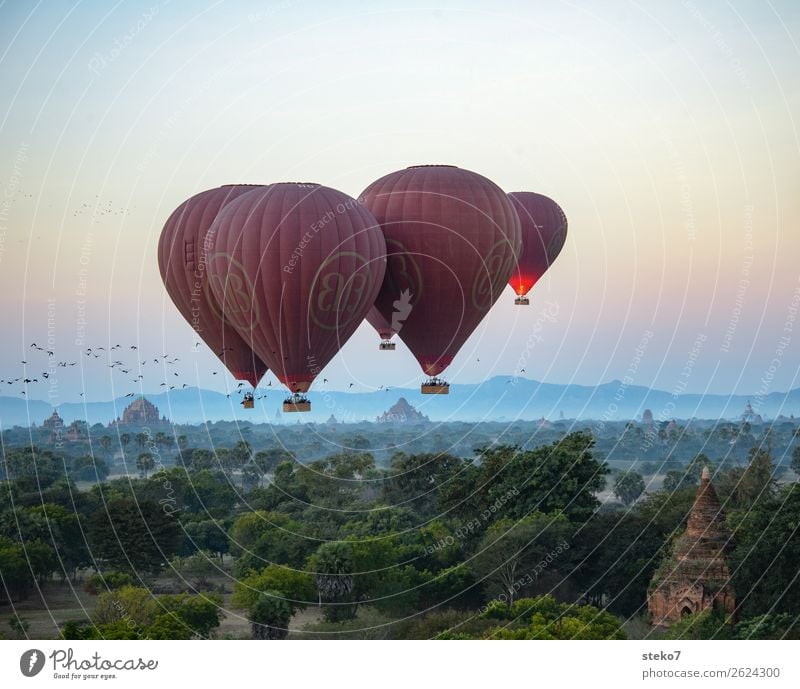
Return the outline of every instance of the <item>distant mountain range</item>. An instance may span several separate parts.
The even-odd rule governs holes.
[[[549,384],[523,378],[495,377],[479,384],[451,384],[449,395],[422,395],[418,389],[393,388],[389,391],[363,392],[313,392],[308,395],[313,405],[310,413],[289,414],[279,413],[285,395],[279,391],[268,391],[265,398],[257,400],[255,410],[244,410],[239,403],[240,397],[197,388],[189,388],[145,396],[159,408],[161,414],[178,423],[199,423],[205,420],[249,420],[255,423],[308,421],[323,422],[333,415],[339,422],[374,421],[403,397],[420,412],[434,421],[510,421],[515,419],[532,420],[544,417],[553,421],[560,417],[609,421],[639,419],[645,409],[650,409],[657,421],[675,418],[732,419],[740,417],[749,400],[755,412],[767,419],[783,415],[800,414],[800,388],[785,393],[775,392],[762,396],[751,395],[686,394],[675,396],[668,392],[624,384],[617,380],[596,386]],[[48,402],[0,396],[0,423],[1,427],[40,425],[54,410]],[[120,416],[131,400],[123,397],[111,401],[64,403],[57,406],[59,413],[66,423],[76,419],[105,424]]]

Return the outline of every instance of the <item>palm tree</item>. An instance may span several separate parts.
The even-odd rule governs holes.
[[[126,432],[120,435],[120,442],[123,449],[123,455],[125,450],[129,444],[131,440],[131,435]]]
[[[152,469],[155,465],[155,462],[152,454],[146,452],[139,454],[136,460],[136,466],[143,478],[147,478],[148,471]]]
[[[323,601],[333,604],[325,606],[324,615],[328,621],[337,621],[355,618],[357,603],[352,603],[352,597],[354,584],[352,551],[349,544],[342,542],[329,542],[322,544],[312,557],[311,565],[315,573],[315,580],[318,591],[320,606]],[[349,602],[353,605],[341,605]]]
[[[162,431],[158,431],[155,435],[153,439],[155,443],[158,447],[166,448],[171,442],[169,437]]]
[[[230,451],[229,459],[233,468],[240,468],[242,475],[242,490],[244,491],[245,485],[244,466],[251,460],[252,454],[252,449],[249,443],[245,440],[239,440],[236,444]]]
[[[112,439],[109,435],[104,435],[99,438],[99,443],[101,447],[107,454],[109,451],[111,444]]]
[[[148,441],[148,434],[141,432],[135,434],[135,440],[136,444],[139,449],[143,449]]]
[[[268,590],[261,594],[258,600],[250,610],[250,615],[252,634],[253,639],[272,640],[287,638],[289,622],[293,613],[291,603],[287,601],[282,593],[274,590]]]

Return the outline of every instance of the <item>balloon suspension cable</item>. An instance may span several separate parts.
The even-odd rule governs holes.
[[[442,379],[437,377],[432,377],[421,384],[421,394],[449,394],[449,383]]]
[[[284,400],[283,407],[283,412],[306,412],[311,410],[311,404],[309,399],[304,394],[298,393],[294,393]]]

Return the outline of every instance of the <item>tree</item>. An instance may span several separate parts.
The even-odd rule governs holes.
[[[353,555],[350,544],[346,542],[329,542],[321,545],[310,559],[309,568],[313,571],[318,592],[320,603],[325,603],[324,616],[327,621],[334,622],[355,618],[358,603],[353,601],[354,576]]]
[[[157,572],[178,551],[181,544],[182,534],[176,520],[165,512],[160,505],[151,501],[137,501],[125,498],[109,501],[105,510],[94,513],[89,520],[89,538],[92,554],[111,568],[127,572],[140,573]]]
[[[198,594],[194,595],[183,593],[175,595],[162,595],[157,597],[158,613],[147,637],[153,639],[163,638],[167,639],[196,637],[203,638],[208,638],[212,636],[213,632],[219,625],[223,615],[221,610],[222,600],[218,595]]]
[[[9,596],[10,600],[22,599],[28,596],[35,586],[35,581],[24,549],[22,545],[4,537],[0,536],[0,572],[2,572],[2,585],[0,592]]]
[[[281,513],[258,510],[243,515],[237,519],[231,530],[231,552],[238,557],[236,564],[236,573],[245,573],[250,570],[258,570],[269,564],[280,564],[298,568],[302,566],[316,542],[306,537],[304,525]]]
[[[153,440],[157,447],[165,449],[171,445],[172,440],[167,434],[162,431],[159,431],[154,435]]]
[[[253,639],[270,640],[282,640],[288,636],[288,626],[293,613],[292,606],[282,595],[279,591],[268,590],[260,594],[257,600],[250,609],[249,614]]]
[[[222,524],[212,519],[184,523],[184,528],[186,535],[187,546],[190,546],[192,551],[196,550],[207,551],[217,556],[221,559],[225,553],[229,552],[230,546],[230,538]]]
[[[644,480],[641,474],[635,471],[630,470],[618,475],[615,481],[614,488],[614,493],[627,507],[635,502],[642,494],[645,488]]]
[[[736,522],[733,533],[735,548],[731,556],[731,567],[734,588],[737,592],[737,603],[744,618],[776,611],[800,616],[800,578],[797,574],[800,557],[800,528],[800,482],[793,482],[785,485],[778,494],[758,502],[742,513],[730,515],[730,520]]]
[[[654,572],[660,563],[671,538],[684,524],[694,499],[694,489],[686,489],[677,492],[661,491],[645,496],[629,509],[611,512],[598,512],[575,533],[572,559],[581,565],[573,570],[570,578],[573,585],[577,586],[583,598],[597,606],[607,608],[613,613],[629,617],[641,612],[646,603],[648,588]]]
[[[281,448],[273,448],[256,452],[253,458],[253,462],[262,476],[274,472],[277,466],[283,462],[294,462],[294,456],[289,452]]]
[[[473,519],[483,514],[487,508],[503,503],[493,514],[518,520],[533,512],[553,513],[561,511],[573,522],[583,522],[590,518],[599,506],[596,494],[603,487],[608,468],[594,459],[591,451],[595,441],[589,432],[578,432],[567,435],[553,444],[525,451],[516,446],[505,445],[480,450],[480,465],[463,472],[465,480],[454,479],[444,487],[441,505],[442,509],[458,508],[463,519]]]
[[[143,432],[135,433],[135,442],[137,446],[140,450],[145,447],[149,439],[149,435]]]
[[[774,496],[777,484],[775,477],[776,471],[770,447],[752,447],[748,453],[748,464],[744,467],[735,467],[721,476],[718,485],[720,495],[729,497],[733,507],[747,509],[759,501],[768,500]]]
[[[731,619],[723,610],[716,608],[708,608],[702,611],[687,615],[670,626],[665,635],[666,639],[685,640],[725,640],[734,638],[734,626]]]
[[[786,613],[766,614],[740,621],[736,626],[736,634],[734,638],[748,640],[758,639],[765,640],[790,639],[796,640],[800,639],[800,621],[797,616]]]
[[[154,597],[147,589],[130,585],[125,585],[120,588],[100,593],[92,617],[95,624],[102,625],[123,622],[134,628],[138,629],[149,626],[153,621],[157,612],[157,608]]]
[[[109,435],[104,435],[99,438],[99,443],[104,452],[108,453],[111,447],[112,439]]]
[[[399,453],[391,458],[388,478],[384,480],[383,499],[387,504],[407,507],[424,516],[437,513],[440,492],[450,479],[458,474],[464,463],[460,458],[447,454],[420,454],[410,455]]]
[[[102,482],[108,477],[109,471],[108,465],[101,457],[90,455],[83,455],[72,460],[70,465],[69,474],[72,479],[76,481]]]
[[[120,442],[124,452],[131,441],[131,434],[125,432],[120,435]]]
[[[136,466],[139,471],[142,478],[147,478],[148,472],[154,468],[155,462],[153,455],[148,452],[138,454],[136,461]]]
[[[622,621],[609,613],[589,605],[578,605],[558,602],[551,595],[521,599],[511,606],[497,601],[492,601],[481,615],[484,619],[496,621],[497,625],[483,634],[481,638],[494,639],[537,640],[598,640],[625,639],[626,635],[622,627]],[[471,638],[456,631],[443,634],[439,638]]]
[[[246,464],[251,460],[252,454],[252,450],[250,444],[244,440],[238,440],[234,447],[230,449],[228,457],[231,469],[235,470],[237,469],[242,473],[241,482],[242,490],[244,490],[245,484],[245,479],[243,470]]]
[[[314,601],[316,594],[313,577],[308,573],[278,565],[269,565],[258,572],[254,572],[236,582],[231,603],[234,608],[251,609],[257,602],[261,594],[271,591],[276,591],[292,605],[294,609],[304,609],[307,604]]]
[[[570,547],[568,540],[571,536],[572,528],[563,515],[548,515],[536,513],[517,522],[507,518],[499,519],[488,528],[478,547],[472,566],[477,578],[486,580],[489,586],[489,592],[512,604],[520,593],[533,587],[545,572],[550,573],[559,566],[559,561]]]
[[[797,445],[792,452],[791,467],[795,474],[800,478],[800,445]]]

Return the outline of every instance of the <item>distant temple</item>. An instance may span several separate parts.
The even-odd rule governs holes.
[[[382,415],[376,418],[376,422],[381,423],[413,423],[428,422],[429,418],[418,411],[402,396],[393,406]]]
[[[732,546],[730,533],[725,524],[725,516],[713,486],[708,468],[704,466],[700,484],[689,517],[686,531],[677,538],[673,544],[672,552],[659,567],[652,579],[648,596],[648,606],[651,623],[657,626],[668,626],[685,616],[710,608],[719,608],[732,615],[735,610],[735,595],[731,585],[727,554]]]
[[[754,411],[751,404],[749,400],[741,417],[742,423],[749,423],[752,425],[759,425],[763,424],[763,420],[761,416]]]
[[[654,420],[652,411],[649,409],[645,409],[642,416],[642,424],[648,426],[653,425]]]
[[[63,428],[64,424],[63,420],[58,413],[58,411],[54,409],[52,415],[45,420],[42,424],[43,428],[53,431]]]
[[[163,416],[159,416],[159,409],[144,397],[140,397],[135,400],[124,410],[121,418],[117,418],[111,425],[120,424],[140,425],[149,424],[167,424],[170,422]]]
[[[48,443],[56,443],[63,440],[74,442],[85,440],[89,437],[88,427],[85,421],[76,420],[65,426],[64,421],[55,409],[52,414],[42,424],[42,428],[51,431]]]

